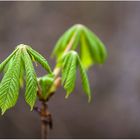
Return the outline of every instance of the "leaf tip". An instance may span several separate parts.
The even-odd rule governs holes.
[[[90,95],[88,98],[88,103],[91,103],[91,99],[92,100]]]
[[[69,94],[68,92],[65,96],[65,99],[68,99],[69,95]]]
[[[31,106],[30,109],[30,111],[33,111],[33,107],[35,106]]]
[[[6,110],[7,109],[1,109],[1,115],[5,115],[4,114]]]

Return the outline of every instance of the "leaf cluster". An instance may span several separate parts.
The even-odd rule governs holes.
[[[80,24],[77,24],[73,26],[64,33],[57,42],[53,52],[53,56],[56,56],[57,60],[61,59],[62,56],[68,46],[72,49],[70,50],[74,50],[78,49],[80,58],[82,63],[83,63],[84,68],[88,69],[91,65],[96,64],[103,64],[105,61],[107,57],[107,52],[105,47],[101,40],[92,32],[86,27],[85,26]]]
[[[3,71],[4,69],[4,73],[5,73],[0,84],[0,107],[2,111],[2,114],[8,109],[12,107],[16,104],[18,98],[20,86],[21,81],[23,81],[24,76],[24,72],[25,74],[26,87],[25,98],[26,102],[30,105],[31,109],[32,110],[36,100],[37,94],[37,90],[38,86],[37,81],[37,77],[34,69],[33,62],[34,61],[35,61],[41,64],[45,69],[48,73],[52,73],[51,70],[50,65],[49,67],[48,63],[44,57],[34,50],[29,46],[21,44],[16,47],[15,51],[0,64],[0,71]]]
[[[4,75],[0,83],[0,107],[2,111],[2,114],[8,109],[12,107],[16,104],[19,94],[20,87],[24,85],[23,84],[25,79],[26,87],[25,96],[25,100],[31,108],[32,110],[37,98],[37,94],[41,89],[41,95],[38,95],[39,99],[47,101],[53,92],[56,90],[55,83],[57,76],[51,69],[46,59],[40,54],[27,45],[21,44],[16,47],[16,48],[0,65],[0,72],[4,71]],[[75,85],[77,70],[79,70],[83,89],[85,93],[88,97],[88,101],[92,100],[91,99],[91,94],[90,87],[86,70],[94,64],[103,64],[107,57],[107,52],[105,47],[101,40],[92,32],[85,26],[80,24],[76,24],[66,31],[60,38],[57,42],[54,49],[52,55],[56,57],[57,62],[56,67],[60,73],[62,72],[61,76],[62,80],[62,85],[66,91],[66,99],[74,91]],[[49,73],[37,79],[37,77],[34,67],[33,62],[37,62]]]

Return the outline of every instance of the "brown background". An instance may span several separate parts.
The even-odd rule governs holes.
[[[75,90],[68,100],[64,100],[65,93],[63,89],[61,88],[52,99],[49,104],[49,108],[53,115],[54,121],[54,129],[49,132],[49,138],[140,138],[140,2],[0,2],[0,61],[4,60],[13,50],[16,45],[22,43],[28,44],[45,56],[52,67],[54,67],[55,61],[49,58],[56,41],[65,30],[74,24],[79,23],[86,25],[96,33],[100,37],[107,47],[109,55],[106,63],[102,67],[97,65],[91,68],[88,73],[90,78],[91,88],[94,99],[92,103],[88,105],[86,97],[81,89],[81,85],[79,75],[77,79],[77,85]],[[30,110],[23,98],[24,94],[24,90],[21,90],[19,99],[15,107],[11,110],[7,111],[5,115],[0,117],[0,138],[40,138],[40,121],[38,115],[34,112],[30,112]],[[37,67],[37,72],[39,76],[43,75],[45,72],[41,67]]]

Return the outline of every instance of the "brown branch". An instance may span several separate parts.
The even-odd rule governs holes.
[[[42,101],[41,108],[40,118],[41,120],[41,138],[46,139],[47,137],[47,128],[48,130],[47,126],[48,128],[47,117],[47,107],[48,109],[47,105],[48,104],[46,104],[43,102]]]
[[[46,101],[41,101],[41,107],[40,108],[38,107],[34,107],[34,110],[39,114],[41,122],[41,137],[42,139],[46,139],[48,135],[48,128],[52,129],[53,125],[52,120],[52,115],[51,115],[49,111],[48,113],[48,107],[46,103]]]

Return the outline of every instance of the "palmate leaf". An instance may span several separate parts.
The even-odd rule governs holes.
[[[32,110],[36,100],[37,94],[37,80],[34,68],[32,62],[32,61],[29,54],[27,52],[25,48],[23,51],[23,56],[22,58],[24,63],[26,76],[26,89],[25,98],[26,102],[30,105],[31,109]]]
[[[18,96],[19,89],[19,85],[20,69],[21,56],[21,52],[19,49],[14,56],[13,55],[12,61],[9,65],[9,67],[2,80],[0,84],[0,107],[2,110],[2,114],[8,109],[14,106],[17,100]]]
[[[71,50],[74,50],[78,48],[79,45],[80,47],[79,51],[80,50],[79,54],[84,67],[84,68],[88,68],[92,65],[97,63],[100,64],[104,63],[106,59],[107,55],[107,52],[105,47],[101,40],[92,32],[86,27],[82,25],[78,24],[73,26],[67,31],[66,31],[64,35],[60,38],[56,44],[55,48],[53,52],[53,56],[54,54],[57,58],[57,60],[60,60],[63,54],[70,43],[72,40],[71,46]],[[85,59],[85,56],[87,56],[87,59]],[[71,34],[68,33],[72,32],[71,33]],[[66,41],[65,39],[66,37]]]
[[[4,60],[0,65],[0,71],[4,70],[4,76],[0,84],[0,107],[2,110],[2,114],[8,109],[14,106],[17,100],[19,91],[20,85],[23,86],[23,80],[24,72],[26,75],[26,89],[25,98],[26,102],[30,105],[31,109],[32,110],[36,100],[37,94],[37,79],[35,71],[32,63],[33,59],[31,58],[33,58],[38,62],[51,74],[52,74],[52,72],[48,63],[43,56],[42,56],[27,45],[21,44],[19,45],[18,45],[11,55]]]
[[[88,97],[88,101],[92,100],[91,99],[91,95],[90,88],[87,75],[82,63],[81,62],[81,61],[78,55],[75,51],[69,51],[68,53],[64,54],[63,58],[62,61],[63,59],[62,66],[62,83],[64,87],[64,88],[67,92],[66,97],[67,99],[71,93],[74,89],[76,77],[76,71],[79,66],[81,78],[82,82],[82,86],[84,91]]]
[[[39,62],[42,66],[42,67],[46,68],[44,69],[50,73],[52,73],[51,69],[46,59],[40,54],[34,50],[30,47],[28,45],[27,49],[28,53],[32,55],[34,57],[35,61]]]

